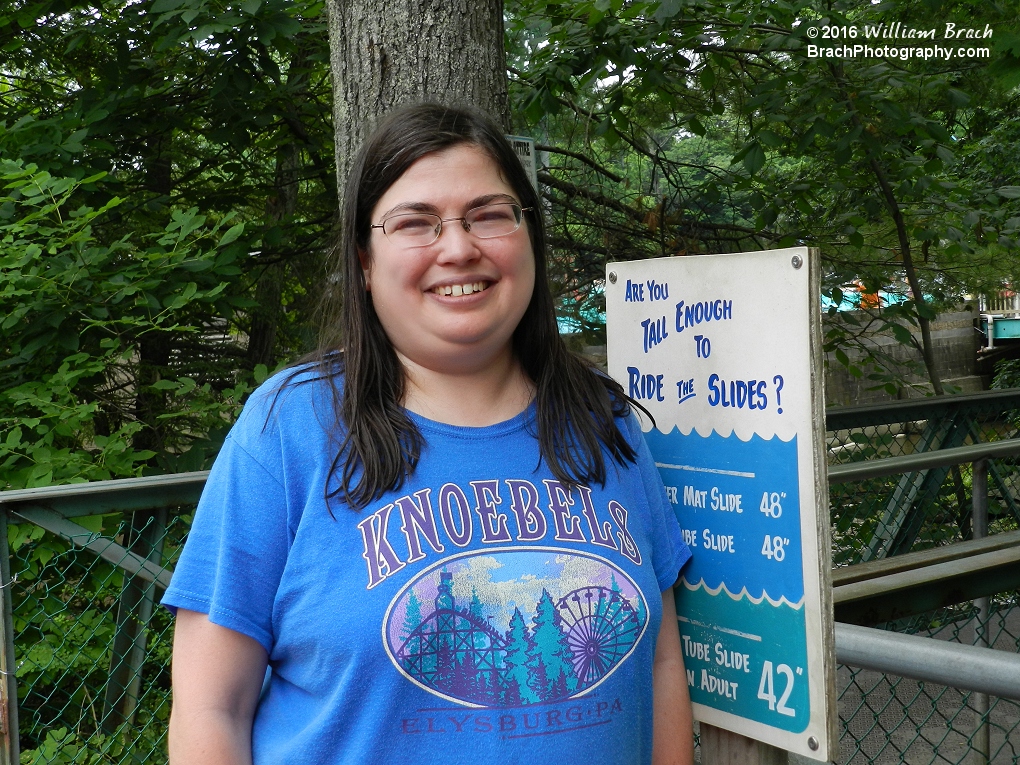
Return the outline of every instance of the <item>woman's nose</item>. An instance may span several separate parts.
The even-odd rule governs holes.
[[[463,220],[451,220],[444,223],[441,234],[435,245],[440,249],[436,262],[454,264],[460,262],[468,262],[478,259],[481,255],[478,238],[471,234]]]

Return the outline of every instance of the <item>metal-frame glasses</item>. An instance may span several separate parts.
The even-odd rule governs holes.
[[[443,231],[443,223],[459,221],[465,231],[480,239],[488,239],[509,235],[520,228],[524,212],[533,208],[523,208],[515,202],[495,202],[470,209],[462,216],[443,219],[434,213],[420,212],[399,213],[385,219],[380,223],[371,225],[372,229],[380,228],[389,240],[403,247],[422,247],[430,245],[437,241]]]

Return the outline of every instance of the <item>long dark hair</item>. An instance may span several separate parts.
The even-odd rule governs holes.
[[[414,162],[428,154],[466,143],[481,149],[493,159],[524,208],[532,208],[527,224],[535,259],[535,285],[531,300],[512,337],[513,351],[524,370],[536,386],[537,432],[541,455],[554,475],[567,485],[605,482],[607,466],[603,450],[618,463],[635,460],[635,452],[617,427],[614,418],[629,413],[631,403],[620,385],[568,350],[557,332],[553,298],[547,282],[545,232],[539,199],[522,166],[499,127],[488,116],[474,109],[427,103],[403,108],[390,114],[360,149],[347,181],[342,212],[342,235],[335,252],[334,277],[326,289],[319,349],[305,360],[318,364],[318,378],[330,381],[337,418],[334,429],[336,451],[327,480],[327,500],[338,495],[353,509],[360,509],[389,490],[399,488],[415,469],[423,446],[421,433],[401,405],[405,391],[405,372],[378,318],[365,287],[359,251],[369,253],[370,215],[377,202]]]

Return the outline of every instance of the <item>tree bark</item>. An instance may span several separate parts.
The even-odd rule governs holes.
[[[257,305],[252,310],[247,353],[250,366],[263,364],[271,369],[275,366],[277,333],[282,307],[282,290],[286,275],[286,257],[290,242],[285,241],[272,252],[263,252],[264,257],[273,261],[264,268],[257,281],[255,298]],[[267,229],[280,223],[289,224],[297,208],[299,174],[301,169],[299,148],[295,142],[282,144],[277,150],[275,174],[275,194],[267,201],[265,223]]]
[[[337,176],[341,207],[344,184],[355,152],[380,119],[394,107],[422,101],[472,105],[486,111],[509,131],[510,121],[505,55],[502,0],[328,0]]]

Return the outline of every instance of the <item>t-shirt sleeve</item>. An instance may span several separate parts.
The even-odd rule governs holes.
[[[273,645],[273,606],[287,557],[291,539],[288,523],[287,498],[282,476],[274,474],[273,456],[278,440],[264,412],[261,417],[247,408],[227,438],[215,462],[201,497],[188,538],[167,590],[161,602],[172,611],[183,608],[207,614],[211,622],[244,634],[256,640],[270,653]]]
[[[636,451],[636,466],[640,473],[651,516],[653,533],[655,537],[653,564],[660,591],[665,591],[675,583],[682,568],[693,555],[683,539],[680,527],[662,481],[635,415],[631,413],[626,422],[628,439]]]

